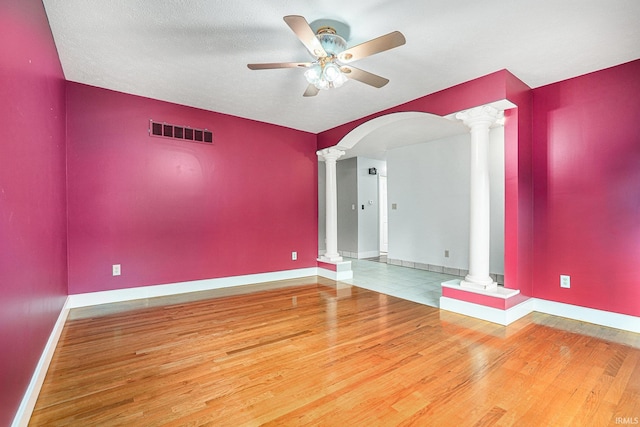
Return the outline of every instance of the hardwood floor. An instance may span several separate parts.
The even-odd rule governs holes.
[[[161,300],[148,307],[93,311],[77,310],[66,324],[29,425],[225,426],[254,425],[376,425],[553,426],[614,425],[640,418],[640,335],[536,313],[504,327],[355,287],[310,283],[238,295],[164,304]]]

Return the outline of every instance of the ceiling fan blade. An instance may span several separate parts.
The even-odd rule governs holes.
[[[247,68],[254,70],[272,69],[287,68],[305,68],[309,67],[314,64],[308,62],[286,62],[282,63],[269,63],[247,64]]]
[[[306,90],[303,95],[305,97],[310,97],[315,96],[319,93],[319,89],[314,86],[313,84],[309,84]]]
[[[297,15],[287,15],[283,19],[309,51],[313,55],[317,57],[326,57],[327,54],[316,35],[304,17]]]
[[[380,88],[386,85],[390,81],[385,78],[372,73],[350,66],[344,66],[340,69],[348,79],[357,80],[361,82],[377,88]]]
[[[395,31],[352,47],[342,52],[338,56],[339,60],[344,63],[348,63],[400,46],[405,44],[406,40],[403,34],[398,31]]]

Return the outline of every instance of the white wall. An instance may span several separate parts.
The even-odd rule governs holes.
[[[337,195],[337,235],[338,251],[343,252],[358,253],[358,212],[357,208],[358,200],[357,158],[348,158],[350,159],[338,160],[336,167]],[[352,205],[356,205],[356,209],[352,209]]]
[[[365,258],[374,257],[379,255],[379,197],[378,178],[380,174],[386,175],[387,169],[385,161],[361,157],[357,157],[357,168],[358,214],[358,258]],[[378,175],[369,175],[369,168],[377,168]]]
[[[470,135],[465,134],[448,138],[391,150],[387,153],[389,222],[389,259],[393,259],[468,270],[469,220],[469,189]],[[491,228],[490,272],[503,275],[504,269],[504,136],[503,127],[490,131]],[[449,250],[449,258],[445,257],[445,250]],[[393,204],[397,204],[397,209],[392,209]]]

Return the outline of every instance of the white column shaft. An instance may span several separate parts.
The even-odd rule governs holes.
[[[497,285],[490,276],[490,194],[488,150],[489,140],[489,129],[498,119],[499,111],[491,106],[481,106],[457,114],[457,118],[462,119],[471,130],[470,183],[469,273],[461,283],[461,286],[487,290],[497,289]]]
[[[336,165],[337,159],[345,153],[335,148],[329,148],[320,151],[316,154],[324,159],[326,172],[326,253],[320,258],[324,261],[335,262],[341,262],[343,258],[339,255],[337,247],[337,194]]]
[[[492,281],[489,275],[490,229],[490,195],[488,161],[488,147],[489,131],[488,127],[475,125],[471,130],[470,192],[470,231],[469,254],[469,275],[467,280],[482,283]]]
[[[336,159],[325,160],[326,168],[326,251],[325,257],[333,260],[339,257],[337,249],[337,193],[336,170]]]

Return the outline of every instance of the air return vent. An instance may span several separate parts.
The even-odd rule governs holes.
[[[198,129],[189,127],[157,122],[150,120],[149,131],[150,136],[160,137],[184,140],[192,142],[206,143],[211,144],[213,143],[213,137],[212,132],[206,129]]]

